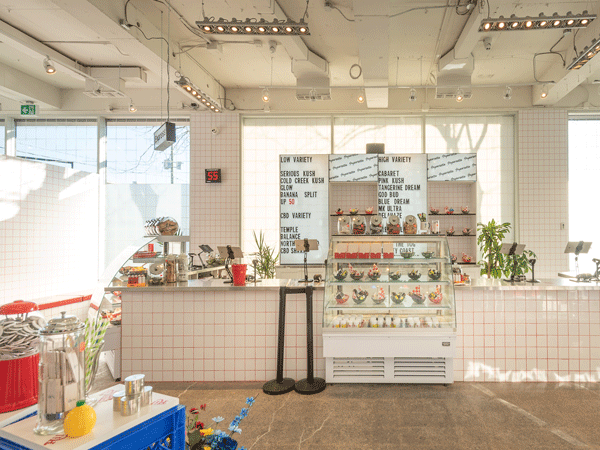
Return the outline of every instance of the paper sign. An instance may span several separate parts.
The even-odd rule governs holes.
[[[428,177],[428,181],[469,181],[473,182],[477,180],[477,157],[476,153],[458,154],[429,154],[427,163]]]
[[[371,155],[359,154],[357,155],[329,155],[329,180],[335,182],[360,181],[367,182],[365,181],[377,182],[377,170],[378,164],[377,155]]]
[[[280,259],[282,264],[304,264],[304,253],[296,250],[295,245],[295,240],[308,238],[319,240],[319,249],[308,251],[308,264],[323,264],[327,256],[329,245],[328,176],[328,155],[280,155]]]

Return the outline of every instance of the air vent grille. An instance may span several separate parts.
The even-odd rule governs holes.
[[[333,377],[336,378],[360,377],[381,378],[385,378],[385,358],[374,358],[365,357],[363,358],[357,357],[355,358],[333,358]]]
[[[422,358],[396,357],[394,360],[394,378],[401,380],[402,378],[417,377],[433,378],[445,379],[447,376],[447,362],[445,358]]]

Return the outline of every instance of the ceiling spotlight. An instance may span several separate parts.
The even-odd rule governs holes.
[[[359,95],[357,97],[357,102],[360,103],[364,103],[365,99],[364,95],[362,94],[364,93],[359,93]]]
[[[302,20],[295,22],[291,20],[282,21],[275,19],[271,21],[251,19],[247,19],[244,21],[233,19],[229,20],[221,18],[217,20],[205,17],[202,21],[196,21],[196,24],[202,32],[207,33],[230,34],[237,34],[242,31],[248,34],[279,35],[283,34],[294,35],[310,35],[308,24]]]
[[[266,103],[270,101],[269,89],[265,88],[262,93],[262,101]]]
[[[206,107],[210,111],[217,113],[221,112],[221,108],[216,103],[209,99],[208,99],[207,95],[191,83],[190,80],[182,75],[180,75],[180,78],[173,82],[178,86],[187,94],[192,96],[195,100],[199,100],[202,104],[202,106]],[[131,101],[130,108],[130,112],[134,112],[137,110]]]
[[[413,88],[411,88],[409,96],[409,101],[414,102],[412,101],[416,101],[416,90]]]
[[[548,93],[548,89],[546,85],[544,85],[541,92],[540,97],[543,99],[547,97]]]
[[[137,109],[133,103],[132,101],[129,106],[129,112],[132,113],[137,111]]]
[[[56,73],[56,70],[49,57],[46,57],[43,62],[43,66],[46,72],[46,73],[51,75]]]
[[[600,52],[600,38],[595,38],[592,42],[590,47],[585,46],[581,52],[577,55],[575,57],[571,63],[567,68],[569,70],[574,70],[579,69],[587,63]]]
[[[464,94],[461,88],[458,88],[456,92],[456,101],[458,102],[462,102],[464,98]]]
[[[580,14],[574,14],[570,11],[563,15],[556,13],[550,16],[541,13],[537,18],[527,17],[520,18],[513,14],[509,19],[505,19],[502,15],[497,18],[487,18],[481,21],[479,28],[479,32],[502,31],[535,30],[535,29],[558,28],[571,29],[587,27],[597,16],[584,11]]]
[[[511,88],[507,86],[503,97],[506,100],[510,100],[512,96],[512,90]]]

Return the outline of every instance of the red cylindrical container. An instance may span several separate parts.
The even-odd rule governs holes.
[[[0,361],[0,380],[4,380],[0,385],[0,413],[12,411],[36,404],[38,400],[38,374],[39,354],[36,354],[18,359],[6,360]]]
[[[245,264],[232,264],[233,284],[235,286],[245,286],[245,281],[247,265]]]

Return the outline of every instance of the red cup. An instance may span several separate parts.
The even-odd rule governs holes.
[[[247,265],[245,264],[232,264],[233,284],[235,286],[245,286],[245,281]]]
[[[6,360],[0,361],[0,379],[4,381],[0,385],[0,413],[3,413],[12,411],[36,404],[38,400],[38,374],[39,354],[35,354],[27,357],[11,360]]]
[[[154,250],[154,244],[148,244],[148,250],[149,252],[153,252]]]

